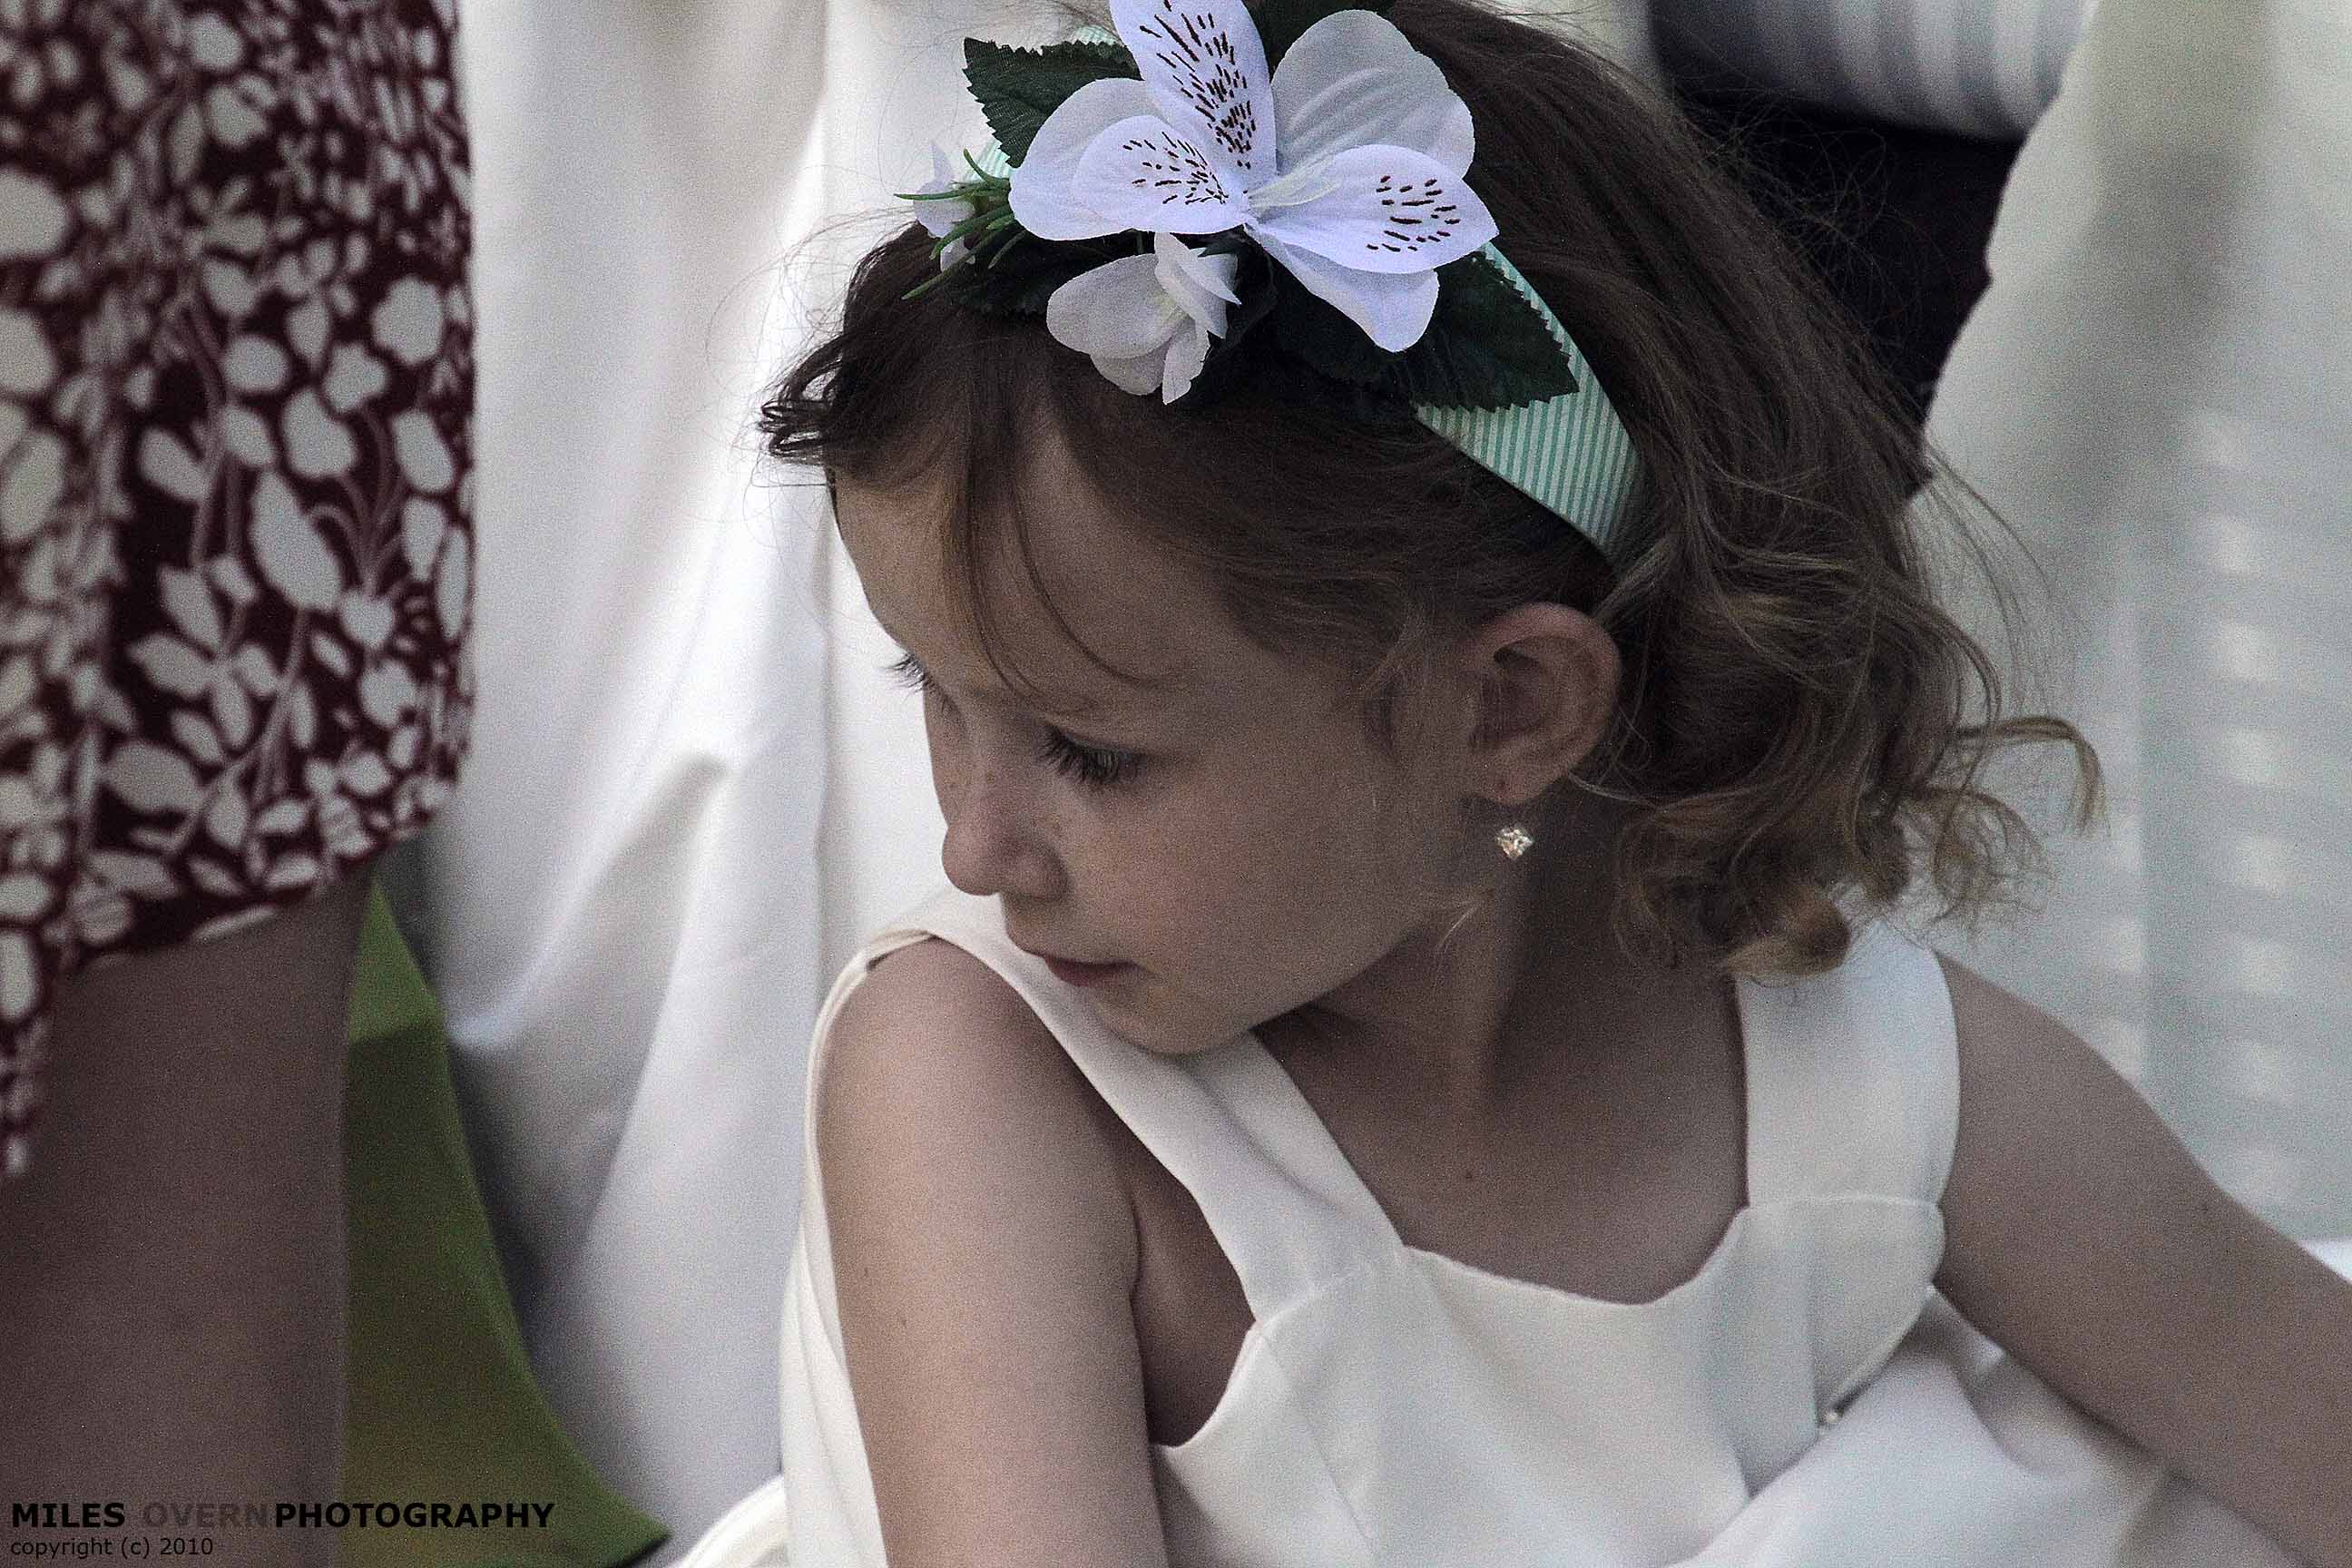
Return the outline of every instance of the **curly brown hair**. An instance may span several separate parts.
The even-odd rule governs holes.
[[[1734,974],[1802,977],[1840,963],[1854,936],[1841,894],[1891,908],[1926,868],[1950,919],[2014,901],[2015,858],[2047,868],[2032,827],[1977,780],[1991,755],[2024,742],[2065,742],[2080,773],[2074,826],[2104,811],[2098,757],[2073,724],[2047,716],[2001,718],[2002,673],[1937,599],[1913,496],[1951,521],[2011,625],[2014,595],[1948,496],[1953,488],[1853,321],[1725,171],[1728,146],[1705,138],[1645,85],[1567,39],[1465,0],[1395,0],[1389,17],[1470,107],[1478,139],[1469,183],[1496,217],[1505,251],[1567,325],[1621,413],[1642,463],[1633,537],[1647,542],[1614,573],[1589,541],[1417,423],[1370,421],[1274,389],[1244,384],[1204,409],[1177,411],[1120,391],[1031,320],[988,317],[911,289],[937,272],[928,233],[912,225],[866,253],[851,280],[840,325],[789,369],[761,412],[769,456],[880,489],[945,484],[951,501],[942,540],[950,594],[1000,677],[1024,692],[984,594],[982,563],[1010,545],[1038,584],[1022,508],[1025,437],[1046,420],[1097,494],[1150,549],[1197,572],[1252,642],[1343,676],[1383,746],[1430,691],[1448,642],[1518,604],[1555,601],[1591,616],[1620,647],[1622,682],[1610,731],[1568,783],[1630,807],[1614,842],[1612,927],[1621,948],[1674,965],[1693,955]],[[1049,618],[1098,668],[1124,676],[1078,639],[1038,584]]]

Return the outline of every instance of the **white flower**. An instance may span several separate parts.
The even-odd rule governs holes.
[[[914,203],[917,219],[934,238],[947,235],[955,226],[971,216],[976,208],[967,199],[923,200]],[[929,196],[946,192],[960,183],[952,162],[935,142],[931,147],[933,179],[919,187],[919,195]],[[943,272],[959,263],[970,250],[967,239],[958,238],[944,247],[940,256],[940,268]]]
[[[1242,0],[1112,0],[1115,22],[1143,78],[1094,80],[1070,95],[1042,125],[1011,182],[1010,205],[1024,229],[1043,238],[1067,241],[1129,230],[1210,235],[1238,226],[1313,293],[1351,318],[1381,348],[1398,353],[1420,340],[1432,319],[1439,289],[1433,269],[1475,251],[1496,236],[1495,220],[1465,182],[1475,142],[1469,112],[1437,68],[1385,19],[1360,9],[1335,12],[1304,31],[1269,79],[1262,43]]]
[[[1046,321],[1050,335],[1066,346],[1088,353],[1098,370],[1124,390],[1139,395],[1159,388],[1164,404],[1181,398],[1203,366],[1211,338],[1223,336],[1239,260],[1232,255],[1203,255],[1165,231],[1154,235],[1155,254],[1122,258],[1084,273],[1057,288],[1048,300]]]

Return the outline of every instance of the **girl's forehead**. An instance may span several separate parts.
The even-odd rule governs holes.
[[[1105,703],[1157,697],[1162,704],[1208,685],[1222,686],[1245,675],[1255,648],[1233,626],[1208,590],[1191,572],[1154,552],[1093,506],[1038,496],[1025,517],[1034,583],[1007,529],[988,530],[988,561],[982,574],[984,615],[1005,661],[1038,687]],[[835,487],[836,521],[875,616],[936,676],[966,676],[986,671],[986,661],[961,608],[944,542],[944,509],[933,496],[866,488],[843,479]],[[1135,680],[1127,684],[1097,667],[1055,625],[1054,610],[1085,647]]]

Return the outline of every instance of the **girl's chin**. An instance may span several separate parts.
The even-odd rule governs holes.
[[[1169,1058],[1200,1055],[1231,1043],[1248,1031],[1230,1021],[1181,1016],[1181,1010],[1171,1010],[1139,996],[1136,982],[1144,978],[1140,971],[1129,970],[1117,982],[1087,987],[1081,994],[1098,1018],[1116,1034],[1150,1054]]]

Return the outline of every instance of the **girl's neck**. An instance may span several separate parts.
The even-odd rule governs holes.
[[[1500,864],[1481,903],[1457,926],[1452,910],[1435,915],[1362,975],[1257,1031],[1285,1066],[1336,1073],[1434,1118],[1472,1128],[1507,1118],[1528,1085],[1574,1058],[1624,1038],[1625,1020],[1685,1002],[1705,1005],[1693,987],[1710,984],[1689,963],[1677,972],[1628,960],[1608,931],[1612,891],[1609,850],[1625,808],[1578,795],[1528,823],[1538,842],[1523,862]]]

